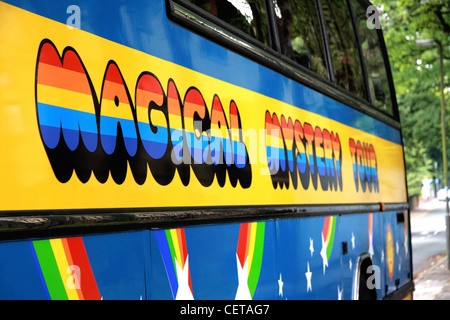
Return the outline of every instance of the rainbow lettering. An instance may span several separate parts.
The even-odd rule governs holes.
[[[290,117],[286,120],[285,116],[281,115],[281,122],[276,113],[271,114],[266,110],[265,124],[266,132],[266,144],[268,163],[274,189],[278,186],[289,188],[290,179],[295,190],[297,188],[299,179],[304,190],[308,190],[311,182],[316,191],[318,187],[318,177],[323,191],[332,190],[338,190],[342,191],[342,155],[339,134],[317,126],[313,129],[312,125],[306,122],[302,124],[299,120],[293,121]]]
[[[366,192],[367,189],[370,192],[379,192],[379,186],[377,164],[377,159],[375,149],[372,144],[364,143],[358,141],[355,143],[354,139],[350,138],[349,141],[349,145],[351,156],[353,163],[353,169],[355,185],[357,193],[360,185],[362,192]]]
[[[81,182],[88,182],[93,172],[99,182],[106,183],[110,174],[117,184],[124,183],[129,167],[136,182],[141,185],[146,182],[148,167],[157,183],[167,185],[172,181],[177,171],[184,186],[189,185],[191,168],[200,183],[207,188],[216,178],[218,184],[223,188],[228,173],[230,183],[235,188],[239,182],[244,189],[251,186],[251,169],[247,148],[243,140],[241,121],[237,105],[233,98],[229,102],[229,116],[227,117],[219,96],[215,94],[209,110],[200,90],[194,87],[187,89],[183,101],[173,80],[168,80],[166,95],[158,77],[147,71],[142,72],[137,79],[134,103],[119,67],[113,60],[108,61],[99,98],[88,73],[81,59],[73,48],[66,46],[61,57],[52,42],[45,38],[40,45],[36,67],[36,102],[38,123],[43,143],[56,177],[61,182],[69,182],[74,171]]]
[[[47,299],[56,300],[99,300],[101,297],[90,264],[84,245],[83,241],[81,237],[75,237],[73,238],[66,238],[30,241],[30,246],[41,280]]]

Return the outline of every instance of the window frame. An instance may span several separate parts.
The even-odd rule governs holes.
[[[253,37],[223,21],[186,0],[166,0],[166,10],[169,20],[213,42],[275,71],[315,90],[387,124],[397,129],[401,128],[398,109],[392,75],[382,29],[377,30],[388,79],[393,109],[392,114],[377,107],[370,100],[370,94],[368,94],[368,85],[367,70],[365,64],[355,18],[352,6],[349,0],[345,0],[349,10],[360,56],[364,87],[366,98],[360,97],[340,87],[336,84],[324,18],[322,10],[321,0],[315,0],[318,10],[318,22],[322,36],[324,47],[325,66],[328,71],[328,79],[282,55],[276,25],[276,20],[272,0],[265,0],[267,15],[267,22],[270,46],[265,45]],[[371,2],[367,1],[368,7]]]
[[[389,58],[386,45],[384,40],[384,36],[381,28],[377,28],[376,31],[379,42],[387,78],[391,97],[390,97],[392,104],[392,114],[376,106],[372,100],[369,88],[369,74],[367,68],[360,37],[355,15],[353,5],[350,0],[346,0],[349,8],[351,12],[352,21],[357,39],[361,62],[363,70],[364,79],[364,83],[365,87],[367,100],[371,107],[375,108],[381,112],[391,116],[395,119],[399,121],[399,114],[398,107],[393,79],[392,72],[390,65]],[[365,3],[367,7],[371,5],[370,0],[360,0]]]

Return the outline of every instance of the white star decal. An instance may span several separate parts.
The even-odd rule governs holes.
[[[236,293],[235,300],[252,300],[252,297],[249,290],[248,285],[248,256],[246,259],[243,268],[241,265],[238,255],[236,254],[237,267],[238,273],[238,288]]]
[[[283,298],[283,288],[284,282],[282,280],[282,276],[280,272],[280,277],[278,281],[279,291],[279,296],[282,296]]]
[[[327,249],[327,243],[324,239],[322,234],[322,248],[320,254],[323,260],[323,274],[325,274],[325,267],[328,267],[328,260],[326,251]]]
[[[372,237],[369,237],[369,249],[368,251],[372,260],[373,260],[374,252],[373,241]]]
[[[408,249],[409,251],[408,246],[408,240],[406,236],[405,235],[404,245],[405,249],[405,253],[408,254]]]
[[[311,285],[312,272],[310,270],[309,261],[307,264],[307,272],[305,274],[307,282],[307,292],[310,291],[312,291],[312,283]]]
[[[355,237],[353,231],[352,233],[351,241],[352,243],[352,249],[356,248],[355,247]]]
[[[313,239],[311,238],[309,239],[310,243],[309,249],[311,253],[311,258],[313,255],[314,250],[313,243]]]
[[[177,272],[178,282],[178,291],[177,291],[175,299],[178,300],[194,300],[193,294],[189,286],[189,256],[187,256],[184,266],[183,270],[178,262],[179,261],[175,259],[175,263]]]
[[[337,289],[338,291],[338,300],[342,300],[343,296],[343,289],[341,290],[339,286],[339,284]]]

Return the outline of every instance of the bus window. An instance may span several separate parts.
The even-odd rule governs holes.
[[[361,63],[359,55],[359,51],[349,9],[345,0],[322,0],[322,7],[327,28],[327,32],[335,78],[337,85],[361,97],[365,98]]]
[[[323,45],[319,24],[316,5],[314,1],[306,0],[273,0],[273,4],[276,18],[280,42],[281,51],[283,55],[325,77],[327,77],[327,70],[325,64]]]
[[[359,34],[363,52],[366,67],[368,75],[368,81],[370,97],[373,104],[379,108],[392,114],[393,110],[388,78],[387,79],[386,65],[383,57],[378,30],[374,28],[370,30],[367,26],[367,22],[366,11],[367,5],[356,0],[352,0],[352,4],[356,18],[356,22]]]
[[[267,23],[266,10],[264,0],[187,0],[190,2],[206,11],[232,26],[240,30],[270,47],[269,33]]]

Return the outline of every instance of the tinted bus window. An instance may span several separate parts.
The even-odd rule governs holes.
[[[267,24],[266,11],[264,0],[188,0],[192,3],[215,16],[225,22],[240,30],[254,38],[269,46],[270,44],[268,28]]]
[[[349,9],[345,0],[323,0],[322,3],[325,21],[327,26],[327,32],[336,82],[339,86],[361,97],[365,97],[361,63],[359,55],[359,51]]]
[[[316,4],[314,1],[306,0],[273,0],[282,54],[288,57],[299,64],[308,68],[325,77],[327,76],[327,72],[324,57],[323,43],[320,30]]]
[[[367,19],[366,15],[367,3],[366,5],[356,0],[352,0],[352,3],[356,18],[356,22],[358,29],[368,76],[369,91],[372,103],[381,109],[386,111],[392,114],[393,112],[389,84],[386,71],[386,64],[383,57],[378,30],[374,28],[370,30],[367,26]]]

